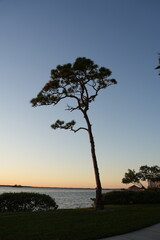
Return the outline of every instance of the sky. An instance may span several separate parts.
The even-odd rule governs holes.
[[[69,121],[73,119],[77,122],[77,126],[86,126],[83,117],[80,113],[75,111],[71,113],[65,110],[67,104],[67,100],[56,106],[44,106],[33,108],[30,102],[50,79],[50,71],[60,64],[73,63],[77,57],[84,57],[89,58],[99,65],[109,68],[112,72],[112,77],[118,81],[117,85],[111,86],[100,92],[96,100],[91,106],[89,113],[92,124],[95,141],[98,164],[103,188],[110,188],[129,187],[121,183],[123,177],[128,168],[138,170],[141,165],[160,165],[160,146],[160,76],[155,68],[158,64],[158,52],[160,52],[160,31],[159,27],[160,17],[160,0],[154,0],[26,0],[0,0],[0,117],[0,184],[14,184],[38,186],[59,187],[95,187],[95,180],[88,136],[86,131],[74,132],[62,130],[53,130],[50,126],[58,119]]]

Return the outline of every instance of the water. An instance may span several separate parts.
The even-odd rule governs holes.
[[[0,194],[6,192],[34,192],[39,193],[46,194],[54,198],[59,207],[57,208],[61,209],[78,208],[91,207],[93,203],[94,202],[90,199],[93,198],[95,198],[95,189],[69,189],[57,188],[59,189],[53,188],[42,188],[18,187],[0,187]],[[107,192],[107,190],[103,190],[103,192]]]

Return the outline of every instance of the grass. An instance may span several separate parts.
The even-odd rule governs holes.
[[[76,240],[92,240],[100,238],[112,236],[125,233],[149,226],[156,223],[160,222],[160,204],[150,205],[113,205],[107,206],[105,210],[101,211],[96,211],[92,209],[72,209],[66,210],[48,211],[29,213],[0,213],[0,240]]]

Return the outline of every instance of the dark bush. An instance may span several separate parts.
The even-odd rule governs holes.
[[[102,199],[103,203],[106,204],[151,204],[149,203],[153,204],[160,203],[160,191],[147,190],[145,191],[136,192],[132,191],[114,191],[103,194]]]
[[[56,210],[58,207],[54,199],[53,199],[49,196],[45,194],[34,193],[30,192],[21,192],[19,193],[4,193],[0,195],[0,212],[10,212],[29,211],[33,211],[52,210],[50,209]]]

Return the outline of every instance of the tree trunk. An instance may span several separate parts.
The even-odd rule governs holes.
[[[99,210],[104,208],[102,201],[102,190],[101,183],[100,179],[98,166],[97,161],[95,150],[95,146],[94,139],[92,132],[92,127],[91,125],[87,114],[84,114],[84,117],[86,121],[88,127],[89,141],[90,139],[91,152],[93,163],[95,176],[96,184],[96,195],[95,206],[96,210]]]

